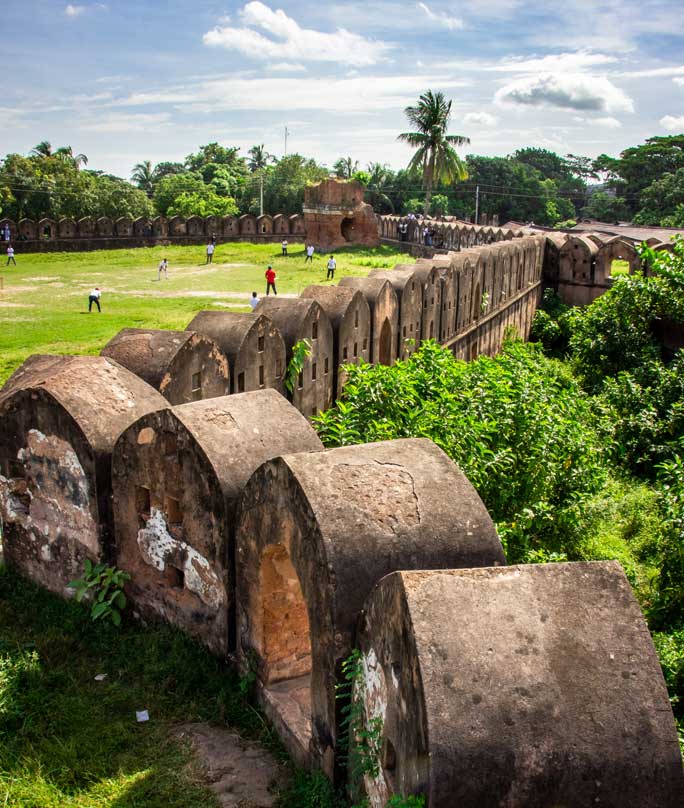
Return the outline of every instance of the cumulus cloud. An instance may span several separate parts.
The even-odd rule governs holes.
[[[463,119],[464,123],[476,126],[480,126],[489,127],[493,126],[498,122],[498,118],[495,116],[486,112],[470,112],[465,115]]]
[[[85,131],[105,133],[109,132],[113,133],[146,132],[169,125],[171,120],[170,113],[113,113],[91,118],[84,118],[79,120],[79,128]]]
[[[448,14],[444,12],[435,12],[423,2],[419,2],[417,6],[424,11],[424,12],[431,21],[449,30],[458,30],[464,28],[464,21],[461,19]]]
[[[65,15],[69,17],[75,17],[80,15],[86,10],[85,6],[68,4],[64,10]]]
[[[596,76],[580,73],[570,74],[545,73],[535,76],[527,76],[513,80],[497,91],[494,98],[495,103],[503,105],[547,107],[594,112],[634,112],[634,105],[632,99],[605,77]]]
[[[203,35],[204,45],[224,48],[236,51],[248,57],[271,62],[279,60],[299,62],[312,61],[361,66],[373,65],[386,60],[386,55],[391,46],[380,41],[369,39],[340,27],[332,33],[303,28],[281,9],[274,10],[258,0],[254,0],[245,5],[239,15],[243,26],[219,25]]]
[[[545,72],[560,73],[568,72],[573,73],[582,72],[588,68],[610,64],[617,61],[617,57],[585,50],[528,58],[510,57],[503,59],[495,64],[484,67],[486,71],[501,72],[509,72],[521,74]]]
[[[269,72],[279,72],[283,73],[288,72],[306,72],[307,68],[302,64],[283,62],[279,62],[268,65],[266,68]]]
[[[675,131],[684,132],[684,115],[677,116],[667,115],[660,119],[661,126],[668,131]]]

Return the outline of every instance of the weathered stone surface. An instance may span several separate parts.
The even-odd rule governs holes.
[[[334,378],[333,395],[336,400],[340,396],[346,376],[342,369],[344,364],[358,364],[361,360],[368,362],[370,358],[370,308],[361,292],[345,286],[332,286],[310,285],[301,292],[301,297],[316,300],[327,314],[333,330],[333,364],[335,369]]]
[[[286,721],[282,736],[291,753],[301,762],[316,762],[332,776],[331,758],[338,741],[335,690],[340,665],[354,647],[355,625],[365,597],[380,578],[393,570],[505,564],[503,551],[490,518],[472,486],[442,451],[428,440],[401,440],[281,457],[259,467],[244,491],[237,531],[237,555],[238,653],[244,667],[255,652],[262,700],[274,720],[282,723],[283,711],[294,717],[292,694],[280,692],[285,681],[295,682],[298,704],[307,704],[300,684],[310,675],[312,739],[304,738],[299,717],[293,731]]]
[[[346,276],[340,280],[339,286],[357,289],[363,294],[369,306],[371,317],[371,363],[376,364],[392,365],[396,361],[397,353],[399,318],[399,306],[397,296],[392,286],[388,280],[380,278]]]
[[[330,407],[333,399],[334,360],[333,356],[334,346],[332,326],[326,313],[315,300],[301,298],[297,299],[272,296],[261,298],[256,310],[257,314],[263,314],[278,328],[285,342],[287,363],[291,358],[294,345],[303,340],[308,340],[312,352],[304,361],[303,367],[291,396],[292,402],[297,409],[308,418]]]
[[[449,259],[432,258],[434,259],[418,259],[415,265],[414,273],[421,281],[423,285],[422,301],[423,305],[421,328],[421,340],[434,339],[439,340],[441,304],[441,285],[439,267],[448,267],[450,263]]]
[[[84,559],[113,561],[113,531],[111,511],[111,452],[117,437],[129,424],[148,412],[169,406],[163,397],[143,381],[109,358],[88,356],[32,356],[14,373],[0,393],[0,513],[4,527],[3,544],[7,561],[28,577],[59,594],[67,594],[66,583],[82,574]]]
[[[684,781],[674,723],[660,667],[647,627],[622,570],[615,561],[426,572],[399,572],[383,579],[368,599],[361,623],[360,639],[364,676],[357,690],[366,718],[381,726],[379,777],[365,780],[372,807],[384,806],[390,794],[423,794],[429,808],[499,808],[526,808],[606,806],[613,808],[674,808],[682,804]]]
[[[117,565],[133,577],[127,586],[134,607],[142,614],[159,617],[189,632],[216,652],[225,654],[232,647],[233,577],[235,510],[238,498],[253,471],[267,459],[295,450],[316,451],[322,448],[320,440],[304,418],[275,390],[267,390],[210,399],[150,413],[130,426],[117,442],[113,457],[113,502],[117,541]]]
[[[228,359],[217,344],[210,337],[189,331],[126,328],[119,332],[101,351],[101,355],[115,360],[159,391],[173,405],[225,395],[230,392],[230,371]]]
[[[272,388],[285,395],[284,378],[286,366],[286,352],[285,343],[279,330],[267,317],[254,313],[240,313],[208,310],[199,312],[188,325],[188,330],[202,334],[215,341],[227,357],[231,368],[231,392],[238,393],[267,388]]]
[[[380,243],[377,219],[372,207],[363,202],[363,186],[356,181],[346,181],[330,178],[317,184],[305,188],[304,209],[304,229],[306,233],[307,241],[318,246],[320,250],[325,251],[349,244],[360,244],[368,246],[376,246]]]
[[[391,270],[384,270],[374,269],[369,273],[369,277],[389,280],[397,296],[399,304],[399,328],[397,348],[397,358],[404,360],[417,350],[420,345],[422,325],[422,281],[414,274],[415,265],[399,265],[404,267]]]

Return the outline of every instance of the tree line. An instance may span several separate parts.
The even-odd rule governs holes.
[[[130,181],[88,168],[88,158],[66,146],[54,149],[44,140],[27,155],[7,154],[0,164],[0,215],[16,219],[96,216],[221,215],[301,213],[305,187],[333,174],[341,178],[358,180],[366,188],[366,199],[378,213],[448,215],[472,219],[476,212],[498,217],[500,224],[512,220],[548,226],[570,225],[581,217],[610,222],[629,219],[639,224],[684,227],[684,135],[648,138],[644,144],[626,149],[618,158],[603,154],[594,160],[582,155],[561,155],[544,148],[525,147],[503,157],[487,157],[469,154],[462,159],[456,149],[470,144],[468,136],[450,134],[451,104],[441,93],[426,92],[404,112],[413,129],[397,136],[416,151],[407,167],[397,170],[376,161],[363,168],[352,156],[341,157],[329,168],[312,158],[293,153],[279,158],[267,153],[263,144],[253,146],[244,157],[238,148],[209,142],[180,162],[140,162],[134,166]]]

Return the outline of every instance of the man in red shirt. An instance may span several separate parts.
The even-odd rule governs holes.
[[[276,274],[271,265],[269,265],[267,270],[265,273],[265,277],[267,281],[267,285],[266,294],[268,296],[272,287],[275,296],[277,294],[276,285],[275,287]]]

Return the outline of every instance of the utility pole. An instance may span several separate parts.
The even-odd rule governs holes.
[[[263,169],[260,169],[260,215],[263,216],[264,214],[264,186]]]
[[[479,183],[476,187],[475,210],[475,224],[479,224],[479,193],[480,195]]]
[[[288,155],[287,154],[287,147],[288,135],[290,134],[287,126],[285,126],[284,129],[284,156]]]

